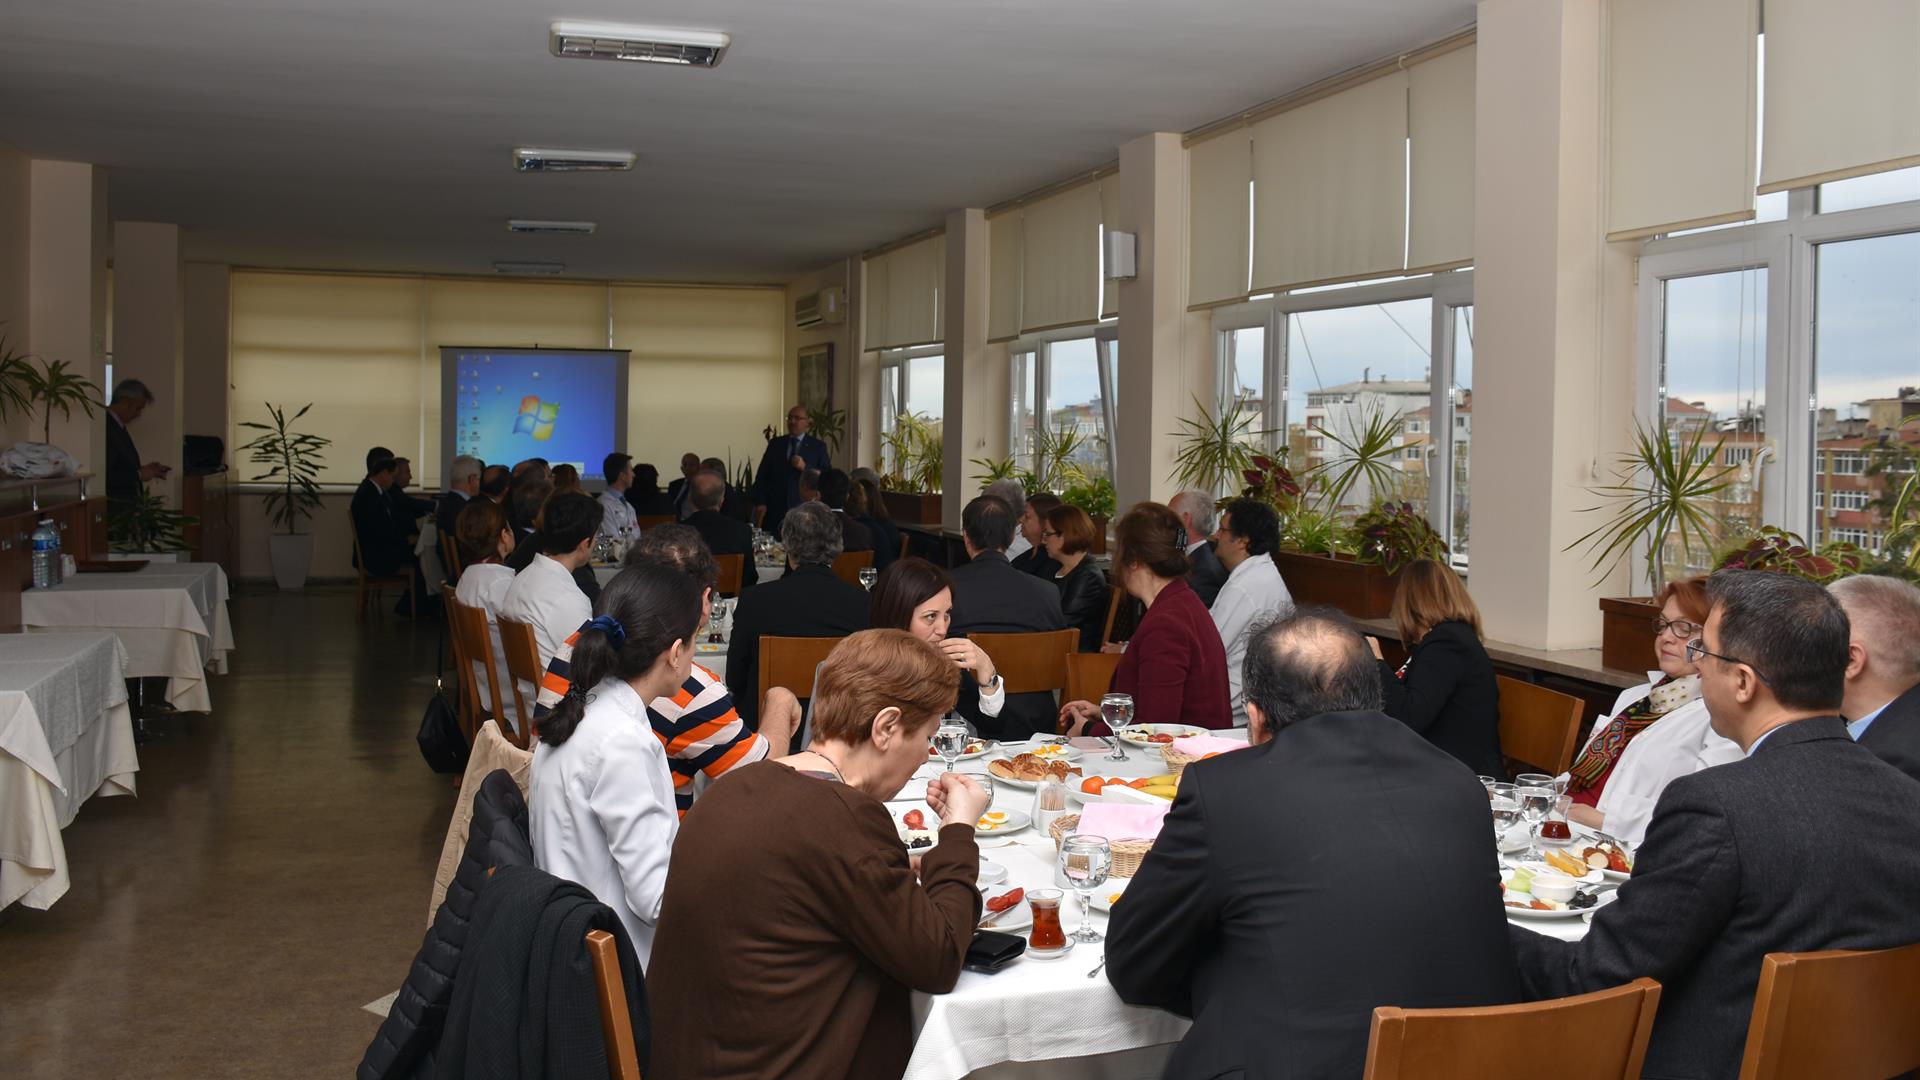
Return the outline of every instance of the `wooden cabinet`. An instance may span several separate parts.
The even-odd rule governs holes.
[[[185,529],[185,537],[192,561],[218,563],[232,575],[231,556],[235,546],[231,523],[234,492],[230,483],[230,473],[223,471],[216,473],[184,476],[182,487],[182,512],[198,519],[198,523]]]
[[[0,480],[0,632],[16,632],[22,629],[20,594],[32,585],[31,535],[41,517],[52,519],[61,530],[63,552],[82,560],[105,546],[105,500],[85,498],[86,475],[82,475],[54,480]]]

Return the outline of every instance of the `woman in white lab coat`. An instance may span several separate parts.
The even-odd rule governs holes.
[[[1703,577],[1669,583],[1660,595],[1661,611],[1655,623],[1657,671],[1649,672],[1649,683],[1622,692],[1610,713],[1596,722],[1593,734],[1568,773],[1568,793],[1574,801],[1568,818],[1631,844],[1639,844],[1662,791],[1673,779],[1742,757],[1739,746],[1712,731],[1695,666],[1686,660],[1686,643],[1699,636],[1708,611]]]
[[[529,816],[536,865],[547,872],[583,885],[619,915],[644,969],[649,959],[678,818],[665,748],[650,726],[645,703],[673,693],[686,681],[692,661],[693,637],[701,615],[702,590],[690,576],[660,565],[644,564],[623,569],[602,592],[598,615],[581,630],[570,658],[568,695],[541,721],[529,781]]]

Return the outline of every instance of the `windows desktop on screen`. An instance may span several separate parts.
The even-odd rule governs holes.
[[[555,464],[572,463],[584,478],[598,479],[603,458],[623,443],[616,440],[624,400],[622,376],[627,359],[625,352],[458,349],[442,352],[452,360],[451,407],[443,414],[452,425],[454,455],[472,455],[490,463],[511,464],[534,456]]]

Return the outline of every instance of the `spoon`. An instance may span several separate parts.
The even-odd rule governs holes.
[[[1104,968],[1106,961],[1104,954],[1093,969],[1088,973],[1087,978],[1092,979],[1096,977]]]

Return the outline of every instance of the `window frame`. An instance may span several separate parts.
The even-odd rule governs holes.
[[[1110,483],[1118,480],[1116,441],[1113,436],[1117,423],[1117,360],[1118,326],[1114,320],[1104,320],[1099,323],[1067,327],[1023,336],[1009,343],[1009,378],[1014,377],[1022,368],[1016,357],[1027,355],[1026,373],[1031,380],[1030,423],[1026,432],[1029,441],[1024,442],[1012,419],[1012,405],[1009,414],[1007,455],[1023,467],[1031,468],[1029,449],[1031,436],[1047,419],[1051,410],[1050,389],[1053,346],[1064,342],[1089,340],[1093,343],[1101,405],[1102,439]],[[1019,393],[1009,386],[1009,397],[1017,403]]]
[[[885,458],[886,437],[892,433],[893,424],[909,399],[911,380],[911,361],[932,356],[944,357],[946,351],[944,343],[878,351],[878,372],[881,386],[880,417],[880,432],[884,466],[889,472],[898,464]],[[888,409],[888,394],[892,394],[893,409]]]

